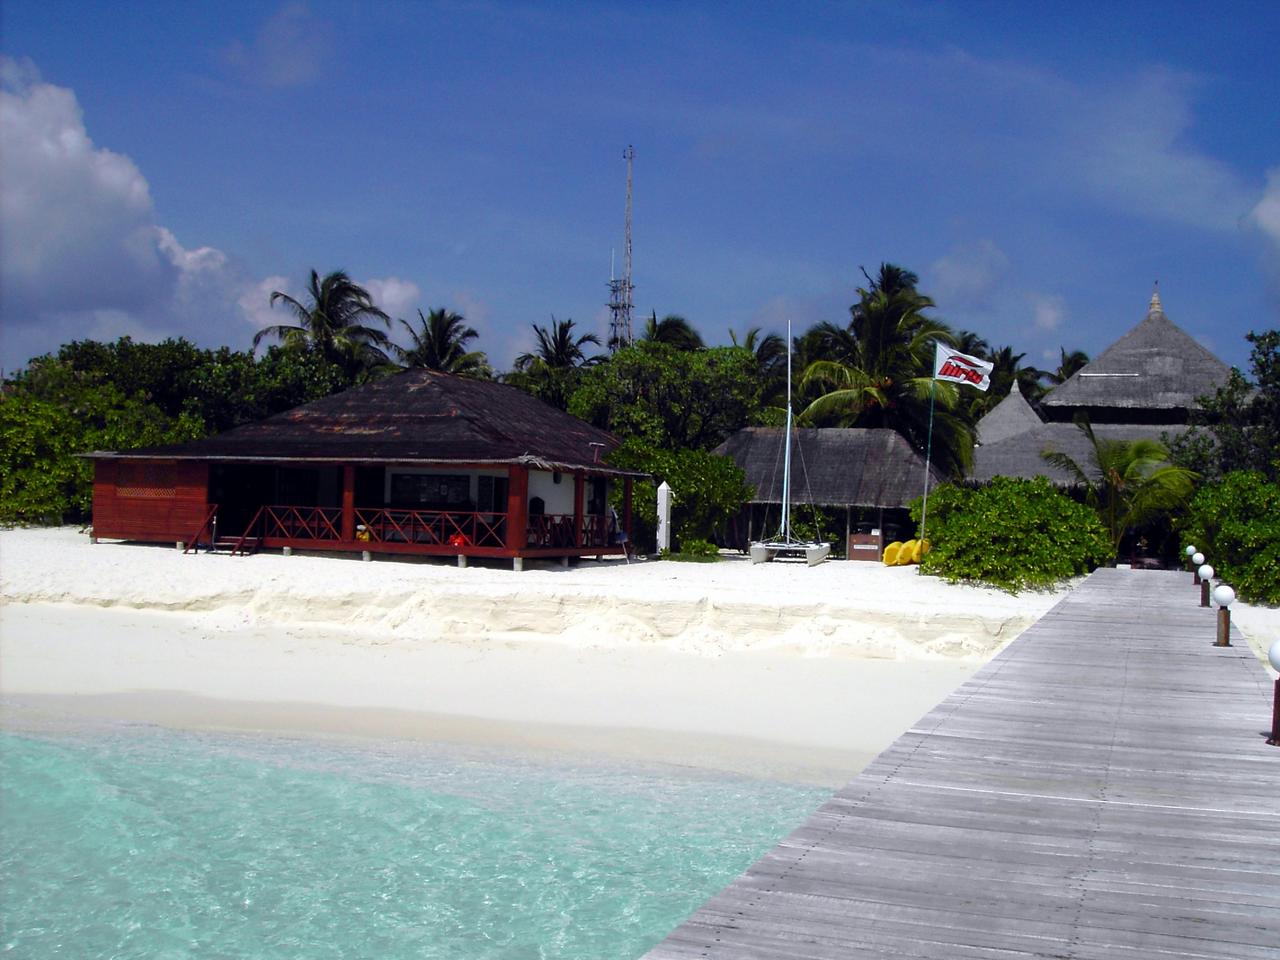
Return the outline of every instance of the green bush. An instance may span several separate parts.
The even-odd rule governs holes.
[[[1187,514],[1178,526],[1185,542],[1194,544],[1205,554],[1217,575],[1234,587],[1242,599],[1272,605],[1280,604],[1280,483],[1269,482],[1263,472],[1239,471],[1226,474],[1220,482],[1202,487],[1192,500]]]
[[[921,564],[923,572],[935,574],[953,582],[977,581],[1010,591],[1049,586],[1073,576],[1083,574],[1113,559],[1113,549],[1108,534],[1093,510],[1070,499],[1042,477],[1032,480],[998,478],[977,489],[947,485],[932,492],[928,500],[927,537],[932,547]],[[911,505],[912,517],[918,524],[921,518],[921,499]]]
[[[717,525],[722,524],[738,512],[751,494],[743,472],[731,458],[696,450],[670,450],[649,448],[643,442],[633,439],[624,443],[608,457],[612,466],[649,472],[654,479],[635,482],[634,486],[632,524],[633,540],[644,553],[654,544],[656,535],[656,487],[664,480],[673,490],[672,519],[673,550],[684,552],[688,541],[711,539]],[[615,501],[620,500],[621,490],[614,490]],[[621,511],[620,503],[614,502],[613,506]]]
[[[719,560],[719,548],[714,544],[703,539],[691,538],[682,543],[680,552],[676,553],[665,551],[661,553],[661,558],[665,560],[688,562],[715,562]]]

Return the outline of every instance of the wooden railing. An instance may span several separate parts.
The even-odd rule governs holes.
[[[258,518],[261,524],[261,538],[269,539],[306,540],[320,542],[337,542],[342,540],[340,532],[342,508],[279,506],[265,506],[260,508]],[[252,523],[245,534],[250,536],[254,528]]]
[[[371,550],[380,545],[501,548],[507,545],[507,514],[466,511],[419,510],[392,508],[355,508],[354,513],[354,543],[368,543]],[[255,548],[264,541],[285,542],[290,545],[351,543],[342,538],[342,508],[269,505],[260,508],[233,548],[233,553],[244,552],[250,544]],[[610,546],[614,532],[607,517],[588,514],[576,522],[573,514],[543,514],[530,516],[524,546],[552,550],[569,550],[576,547],[595,548]]]
[[[575,538],[575,518],[573,514],[544,514],[529,516],[527,546],[550,548],[567,548],[576,546],[591,547],[609,546],[609,532],[606,518],[598,515],[587,515],[582,518],[580,543]]]
[[[184,554],[197,550],[201,536],[208,532],[212,541],[212,530],[215,523],[218,510],[218,504],[210,504],[208,511],[200,527],[187,541],[183,551]]]
[[[357,508],[355,512],[356,538],[373,544],[389,543],[439,544],[460,547],[473,546],[488,547],[504,547],[507,515],[502,513],[418,510],[387,508]]]

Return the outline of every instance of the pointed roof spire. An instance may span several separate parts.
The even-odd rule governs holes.
[[[1153,292],[1149,305],[1148,317],[1158,314],[1163,316],[1164,314],[1159,294],[1158,285],[1159,281],[1155,280]]]

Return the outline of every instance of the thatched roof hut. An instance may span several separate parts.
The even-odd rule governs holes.
[[[476,380],[425,369],[412,369],[302,405],[271,417],[192,442],[91,455],[95,458],[233,461],[380,463],[531,463],[560,470],[589,469],[593,474],[628,473],[610,469],[603,460],[619,443],[613,435],[542,402],[515,387],[491,381]]]
[[[635,472],[610,467],[605,460],[618,439],[511,386],[421,369],[406,371],[198,441],[89,455],[95,462],[93,521],[95,537],[209,546],[247,553],[260,547],[408,554],[511,558],[519,569],[524,559],[625,553]],[[608,512],[610,484],[623,486],[623,518]]]
[[[792,502],[825,506],[901,509],[923,493],[925,461],[898,432],[890,429],[847,428],[796,429],[792,449]],[[783,496],[783,428],[751,427],[736,432],[714,451],[732,457],[743,470],[755,491],[751,504],[780,504]],[[945,482],[945,476],[935,467],[931,467],[931,485]]]
[[[1043,425],[1042,421],[1022,394],[1015,379],[1010,393],[982,418],[976,426],[977,442],[981,444],[992,444]]]
[[[998,476],[1030,478],[1042,476],[1059,485],[1070,485],[1076,481],[1067,472],[1051,466],[1043,458],[1042,453],[1051,450],[1067,454],[1087,469],[1092,449],[1087,439],[1075,423],[1042,423],[1020,433],[974,447],[974,464],[968,479],[980,482],[987,482]],[[1186,430],[1184,426],[1153,424],[1103,424],[1092,424],[1095,435],[1100,439],[1123,440],[1174,438]]]
[[[1210,395],[1226,382],[1231,369],[1167,318],[1157,292],[1152,296],[1145,319],[1041,401],[1047,419],[1068,422],[1079,412],[1086,412],[1092,422],[1185,424],[1198,396]]]

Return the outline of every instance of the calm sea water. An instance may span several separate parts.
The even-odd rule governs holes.
[[[629,958],[638,956],[803,819],[828,794],[821,789],[685,771],[519,756],[473,748],[175,732],[146,726],[102,725],[89,729],[21,728],[0,733],[0,950],[10,957],[127,958],[352,958]]]

